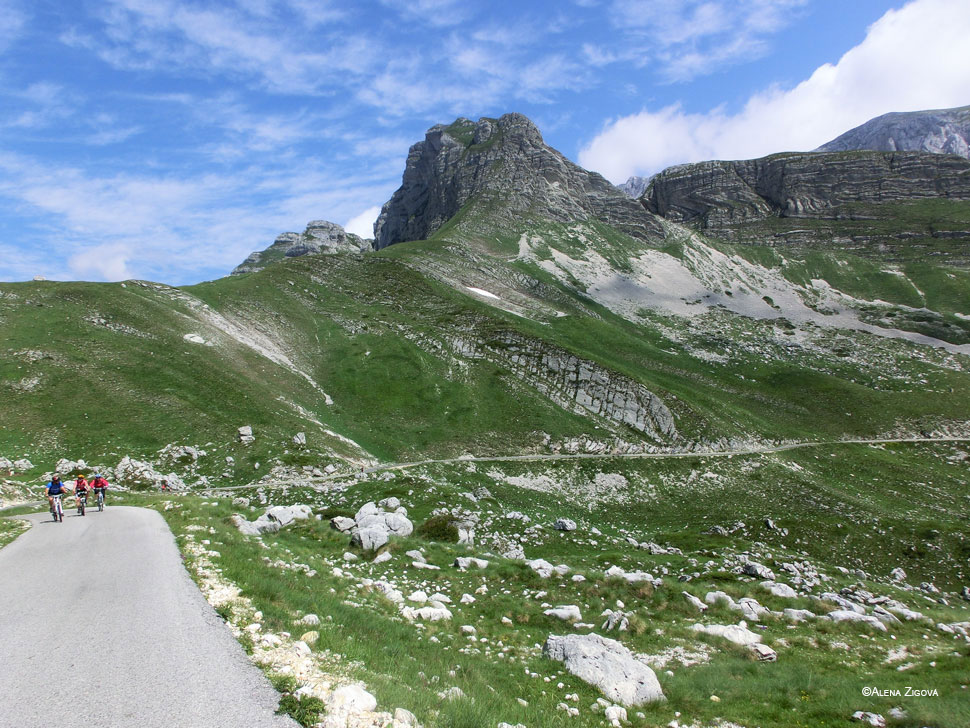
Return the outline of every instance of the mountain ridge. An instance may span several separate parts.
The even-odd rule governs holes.
[[[820,146],[814,151],[827,152],[857,150],[896,151],[918,151],[942,154],[953,154],[970,159],[970,105],[955,108],[906,112],[892,112],[876,117]]]
[[[850,151],[838,152],[781,153],[753,160],[700,162],[668,168],[654,177],[640,201],[649,211],[729,242],[759,243],[777,247],[806,247],[848,251],[871,257],[896,260],[915,250],[957,265],[970,265],[970,252],[962,241],[970,238],[970,161],[958,156],[913,152]],[[907,204],[915,208],[909,219],[905,216]]]

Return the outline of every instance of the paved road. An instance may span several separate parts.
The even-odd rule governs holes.
[[[0,728],[289,728],[297,725],[291,719],[274,715],[279,696],[248,658],[185,572],[173,537],[161,516],[153,511],[118,506],[81,517],[68,509],[64,523],[53,524],[48,514],[29,516],[33,528],[0,551]]]

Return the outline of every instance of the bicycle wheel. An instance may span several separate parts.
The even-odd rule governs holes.
[[[84,501],[83,500],[80,507],[80,515],[84,517],[86,509],[86,505]]]

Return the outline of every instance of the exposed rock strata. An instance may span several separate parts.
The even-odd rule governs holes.
[[[582,169],[545,144],[537,127],[521,114],[507,114],[498,119],[481,118],[477,123],[462,118],[448,126],[438,125],[428,130],[425,140],[410,147],[402,185],[384,206],[375,226],[375,247],[379,249],[398,243],[429,238],[461,211],[467,213],[466,203],[472,203],[480,215],[508,230],[516,230],[524,217],[561,222],[598,220],[645,242],[659,243],[663,234],[658,221],[601,176]]]
[[[939,200],[960,203],[970,202],[970,161],[957,156],[909,152],[856,152],[830,153],[785,153],[754,160],[705,162],[672,167],[655,176],[641,200],[646,210],[726,240],[782,246],[814,246],[848,249],[873,256],[892,258],[897,249],[928,238],[942,241],[970,239],[966,226],[900,214],[899,203]],[[959,249],[951,255],[959,258]]]
[[[565,409],[586,415],[591,413],[628,426],[657,440],[677,439],[677,431],[672,413],[662,400],[638,382],[560,349],[547,345],[507,330],[486,341],[455,338],[450,343],[456,353],[471,358],[481,358],[505,366],[515,375]]]

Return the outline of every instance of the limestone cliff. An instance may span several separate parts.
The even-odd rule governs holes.
[[[770,245],[835,248],[887,259],[905,257],[918,249],[952,263],[967,263],[970,238],[970,161],[957,156],[912,152],[878,152],[856,151],[833,153],[785,153],[754,160],[701,162],[669,168],[654,177],[640,201],[649,211],[726,240]]]
[[[474,221],[479,230],[516,231],[524,218],[565,222],[597,220],[644,242],[659,244],[663,236],[659,221],[601,176],[582,169],[545,144],[537,127],[521,114],[507,114],[498,119],[482,118],[477,123],[463,118],[448,126],[438,125],[428,131],[424,141],[411,146],[401,186],[384,206],[375,226],[375,247],[379,249],[398,243],[429,238],[462,211],[462,222]]]

